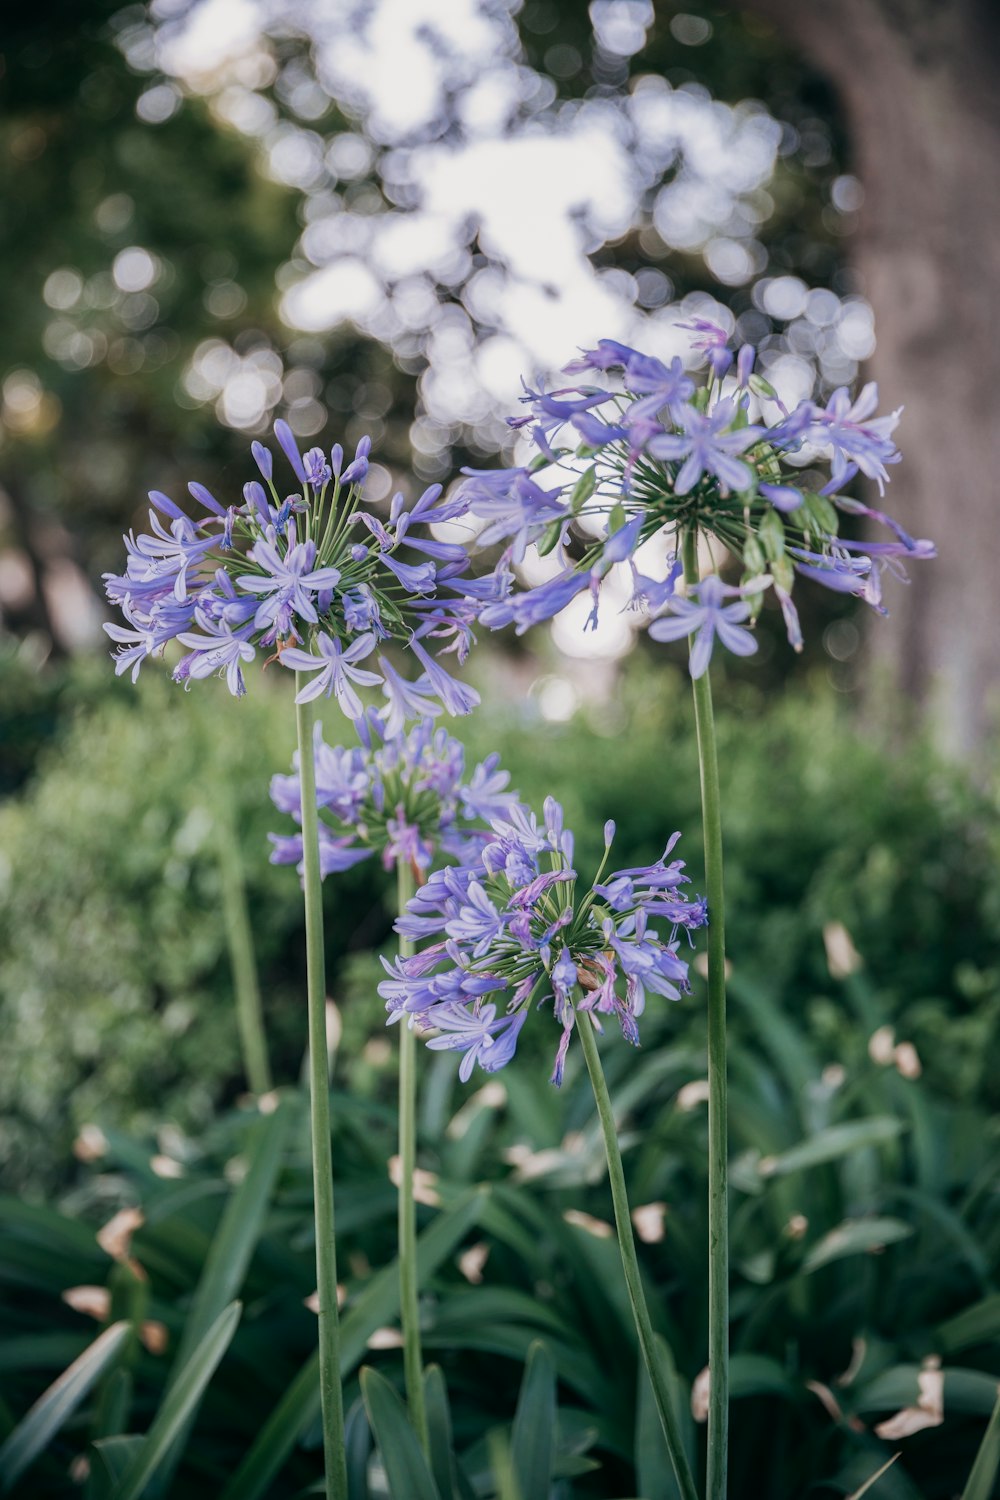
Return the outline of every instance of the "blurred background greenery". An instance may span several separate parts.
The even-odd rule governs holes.
[[[110,1282],[118,1302],[132,1294],[92,1233],[117,1206],[141,1203],[151,1316],[178,1338],[205,1253],[262,1124],[245,1100],[222,902],[220,842],[235,819],[275,1075],[292,1116],[303,1047],[301,898],[293,873],[267,865],[268,782],[293,749],[287,684],[259,680],[238,704],[216,683],[182,694],[154,662],[137,688],[114,680],[104,649],[99,583],[154,485],[180,497],[189,477],[227,494],[242,486],[248,442],[282,414],[303,438],[375,436],[372,503],[506,453],[519,373],[556,370],[577,345],[608,334],[666,352],[682,313],[727,318],[789,398],[876,373],[887,408],[906,402],[891,509],[943,554],[895,598],[876,651],[851,602],[806,596],[808,650],[797,660],[765,620],[760,654],[719,681],[732,973],[736,1426],[734,1495],[848,1494],[892,1452],[872,1424],[915,1403],[922,1360],[945,1360],[945,1422],[910,1437],[878,1494],[943,1499],[959,1490],[993,1399],[1000,1349],[995,1048],[1000,1024],[998,822],[990,769],[997,627],[986,516],[995,428],[980,408],[1000,344],[969,324],[997,276],[990,223],[996,98],[982,102],[993,13],[974,2],[906,16],[878,0],[844,0],[837,23],[810,7],[669,5],[633,0],[348,4],[44,0],[5,19],[3,31],[0,425],[0,1167],[5,1190],[0,1419],[17,1417],[87,1341],[87,1317],[58,1300],[75,1282]],[[426,1289],[427,1345],[446,1366],[457,1432],[477,1494],[490,1495],[488,1429],[511,1418],[528,1344],[541,1335],[555,1352],[561,1395],[558,1495],[670,1495],[616,1288],[583,1080],[548,1088],[551,1042],[539,1017],[497,1092],[460,1090],[447,1057],[426,1068],[420,1153],[445,1207],[425,1215],[438,1245]],[[525,643],[486,641],[472,664],[485,707],[459,728],[472,760],[498,748],[525,798],[560,797],[587,865],[613,816],[623,865],[655,856],[675,827],[699,888],[697,769],[684,671],[614,617],[586,643],[571,615]],[[380,872],[365,865],[326,885],[349,1306],[358,1306],[357,1354],[398,1373],[378,1271],[392,1255],[393,1051],[374,986],[393,920]],[[608,1048],[634,1202],[653,1206],[642,1256],[686,1386],[703,1366],[704,1040],[698,974],[692,999],[648,1015],[641,1054]],[[218,1495],[311,1349],[308,1190],[301,1121],[289,1121],[248,1274],[248,1312],[185,1458],[176,1493]],[[61,1494],[91,1430],[81,1416],[30,1478],[33,1495]],[[304,1412],[270,1492],[294,1494],[317,1476],[315,1422]],[[139,1425],[163,1387],[163,1358],[134,1350]],[[943,204],[937,175],[951,165],[980,171],[976,201]],[[879,73],[895,81],[898,118],[871,113]],[[920,158],[943,108],[950,135]]]

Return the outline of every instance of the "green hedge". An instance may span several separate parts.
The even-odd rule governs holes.
[[[213,821],[228,796],[239,828],[268,1023],[279,1079],[297,1075],[304,1035],[300,896],[293,872],[268,866],[266,832],[281,825],[266,795],[270,774],[288,767],[293,741],[288,683],[266,681],[237,704],[214,682],[185,693],[152,675],[137,688],[111,683],[100,695],[86,673],[79,708],[54,738],[23,790],[0,808],[0,1163],[6,1182],[38,1188],[64,1171],[73,1132],[90,1118],[136,1130],[169,1118],[193,1129],[241,1090]],[[728,943],[737,979],[763,981],[776,1005],[803,1026],[831,1062],[851,1063],[863,1055],[869,1032],[884,1022],[917,1046],[934,1089],[946,1097],[1000,1102],[986,1059],[1000,1019],[998,819],[990,802],[916,743],[893,753],[863,739],[838,699],[801,692],[764,701],[746,689],[731,689],[719,712],[728,866]],[[620,865],[655,856],[675,827],[696,888],[700,885],[697,778],[689,694],[684,678],[634,659],[615,702],[558,725],[542,721],[529,698],[485,709],[458,725],[473,759],[498,748],[523,794],[538,805],[549,791],[564,802],[584,871],[597,856],[604,820],[616,818]],[[385,883],[373,864],[326,883],[331,991],[344,1005],[346,1056],[359,1060],[364,1042],[382,1030],[373,951],[390,939]],[[846,987],[828,973],[822,931],[831,921],[845,924],[866,966]],[[700,1040],[700,1005],[668,1007],[667,1029]],[[734,1041],[753,1041],[756,1023],[733,998]],[[524,1033],[523,1049],[548,1053],[551,1042],[544,1019]]]

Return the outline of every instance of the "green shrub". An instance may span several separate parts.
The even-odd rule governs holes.
[[[63,1174],[74,1128],[89,1118],[140,1129],[170,1116],[193,1128],[242,1088],[213,829],[221,795],[231,796],[241,840],[268,1027],[278,1078],[296,1077],[304,1041],[301,901],[294,873],[267,865],[266,831],[283,826],[267,799],[269,776],[288,767],[294,737],[286,682],[264,683],[238,704],[214,683],[185,694],[153,676],[136,690],[119,684],[77,713],[19,796],[0,808],[0,1022],[7,1042],[0,1063],[0,1168],[11,1185],[40,1185]],[[719,714],[728,866],[728,944],[737,977],[763,981],[782,1012],[800,1021],[828,1062],[855,1066],[875,1028],[887,1024],[918,1049],[932,1087],[942,1098],[1000,1100],[987,1058],[1000,1021],[998,819],[989,801],[917,743],[897,755],[861,738],[837,699],[798,692],[763,703],[751,690],[733,688]],[[457,725],[473,760],[498,748],[524,796],[537,805],[550,792],[564,802],[584,867],[597,859],[604,820],[617,819],[619,864],[654,857],[675,827],[696,888],[701,884],[697,778],[689,696],[683,677],[631,661],[617,702],[554,726],[538,718],[531,699],[480,712]],[[329,979],[348,1031],[344,1053],[366,1074],[360,1049],[383,1029],[373,950],[391,938],[386,883],[373,863],[326,883]],[[864,963],[867,1006],[852,1010],[843,984],[830,978],[822,934],[834,922],[845,924]],[[700,1044],[700,1007],[695,1000],[667,1010],[669,1030]],[[754,1041],[754,1022],[733,999],[734,1047]],[[544,1018],[523,1033],[522,1048],[551,1051]],[[332,715],[329,734],[343,734],[343,721]]]

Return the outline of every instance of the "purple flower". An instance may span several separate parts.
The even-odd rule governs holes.
[[[687,988],[687,965],[677,955],[676,929],[703,926],[708,916],[704,901],[687,902],[679,889],[685,881],[681,862],[667,863],[677,835],[656,864],[613,875],[616,919],[610,919],[598,885],[576,901],[578,874],[572,866],[573,840],[558,802],[547,798],[542,828],[530,810],[516,804],[506,816],[491,819],[493,838],[479,854],[477,864],[434,872],[395,925],[399,934],[431,944],[414,958],[399,961],[379,988],[392,1018],[403,1011],[446,1032],[430,1046],[465,1051],[461,1078],[467,1079],[477,1061],[489,1072],[507,1063],[517,1037],[504,1030],[505,1047],[496,1046],[497,1028],[507,1022],[518,1032],[531,1008],[552,999],[552,1014],[562,1030],[551,1081],[560,1084],[577,1009],[616,1014],[627,1041],[638,1043],[637,1017],[642,1013],[647,991],[675,998]],[[512,992],[501,1023],[494,1004],[482,1005],[483,996],[496,988]],[[649,917],[665,916],[672,928],[664,942],[649,925]],[[606,853],[615,832],[610,822],[605,829]]]
[[[273,474],[273,457],[270,451],[262,444],[256,440],[251,443],[251,453],[265,481],[270,482]]]
[[[548,439],[550,433],[558,429],[574,418],[598,405],[606,404],[611,398],[609,392],[569,388],[550,393],[532,391],[522,380],[526,394],[520,399],[532,405],[535,424],[531,433],[540,450],[549,458],[554,458]],[[509,418],[509,426],[517,428],[532,422],[531,417]]]
[[[788,514],[802,506],[803,501],[801,492],[792,486],[763,483],[758,486],[759,493],[771,502],[775,509]]]
[[[871,571],[871,560],[867,557],[852,558],[845,553],[828,555],[815,553],[799,548],[790,549],[796,572],[836,592],[861,595],[865,593],[867,577]]]
[[[385,725],[387,736],[393,737],[400,733],[408,719],[429,717],[434,718],[441,710],[441,705],[428,695],[431,691],[430,684],[423,677],[415,683],[408,682],[399,675],[388,660],[379,655],[377,659],[383,676],[383,691],[388,700],[388,707]]]
[[[517,799],[516,794],[507,790],[511,773],[498,769],[500,756],[495,751],[483,762],[476,766],[473,775],[468,784],[460,788],[463,811],[467,818],[488,821],[496,817],[506,816]]]
[[[359,636],[344,650],[339,640],[321,632],[316,639],[319,656],[294,648],[285,648],[280,655],[281,664],[295,671],[312,672],[318,674],[296,696],[296,703],[308,702],[324,694],[328,697],[333,693],[343,712],[351,719],[360,719],[364,712],[363,705],[351,685],[351,681],[364,686],[376,686],[382,683],[382,677],[377,673],[359,668],[356,664],[371,654],[375,645],[374,635],[370,633]]]
[[[215,673],[224,674],[232,696],[243,697],[246,691],[240,663],[253,661],[256,649],[241,635],[237,635],[223,622],[213,622],[202,615],[195,615],[205,634],[182,632],[177,637],[179,643],[189,648],[191,655],[183,659],[175,670],[175,680],[202,679]]]
[[[667,577],[661,581],[640,574],[634,562],[630,561],[633,584],[633,591],[627,607],[634,610],[647,610],[651,612],[658,610],[674,596],[676,584],[683,572],[683,564],[679,558],[675,557],[671,560]]]
[[[588,370],[598,370],[605,371],[612,368],[627,366],[631,358],[640,357],[637,351],[617,341],[610,339],[603,339],[598,341],[596,349],[582,352],[580,357],[567,364],[564,368],[565,373],[576,373]]]
[[[293,545],[285,557],[281,557],[272,543],[260,539],[248,555],[268,576],[242,575],[237,586],[247,591],[266,596],[258,607],[254,625],[259,629],[274,622],[283,605],[304,621],[313,624],[318,622],[317,610],[310,594],[336,585],[341,576],[339,569],[327,567],[314,570],[316,547],[313,541]]]
[[[741,590],[724,585],[717,576],[709,575],[691,590],[692,598],[673,598],[667,601],[672,615],[658,617],[649,625],[649,633],[654,639],[665,642],[675,641],[697,632],[689,663],[691,678],[700,678],[708,668],[716,635],[729,650],[740,656],[749,656],[757,650],[757,644],[751,633],[740,625],[751,613],[750,605],[743,599]],[[723,599],[738,595],[738,602],[726,605]]]
[[[630,422],[647,418],[654,418],[663,408],[667,408],[674,422],[680,422],[683,405],[689,401],[695,390],[694,382],[685,371],[681,360],[676,356],[668,367],[653,357],[634,353],[626,363],[625,382],[629,390],[643,398],[631,405],[629,416]]]
[[[382,561],[399,581],[407,592],[412,595],[425,595],[433,593],[435,588],[436,570],[433,561],[415,565],[407,564],[395,559],[387,552],[382,552]]]
[[[541,622],[551,618],[565,607],[582,591],[588,587],[589,576],[573,570],[568,570],[533,589],[499,603],[488,605],[480,611],[479,619],[490,628],[495,630],[513,622],[519,635]]]
[[[462,471],[468,476],[460,491],[469,511],[487,523],[478,536],[478,546],[486,547],[503,540],[512,539],[511,559],[516,564],[522,561],[528,545],[539,538],[552,523],[567,518],[567,508],[558,491],[545,491],[532,480],[524,469],[492,471],[467,470]]]
[[[728,336],[724,329],[706,319],[695,318],[688,322],[679,324],[682,329],[693,331],[696,335],[691,341],[692,347],[705,354],[714,375],[719,379],[727,372],[733,361],[733,356],[728,347]]]
[[[278,419],[274,425],[274,434],[296,476],[302,484],[306,482],[306,475],[302,459],[296,439],[288,423],[282,419]]]
[[[487,1004],[477,1011],[470,1012],[459,1006],[437,1007],[429,1018],[441,1033],[426,1044],[432,1050],[462,1050],[464,1054],[459,1070],[461,1082],[467,1082],[477,1061],[486,1072],[494,1072],[505,1066],[514,1055],[519,1034],[526,1018],[525,1011],[512,1015],[496,1017],[496,1006]]]
[[[675,479],[675,494],[688,494],[705,473],[713,474],[723,487],[740,493],[752,487],[753,475],[749,467],[734,457],[756,442],[764,429],[756,426],[730,427],[738,412],[732,398],[719,403],[710,414],[703,414],[691,407],[682,408],[679,416],[686,435],[666,434],[652,438],[647,445],[647,451],[654,457],[672,460],[685,459]]]
[[[885,466],[899,461],[901,456],[890,436],[898,424],[902,408],[880,419],[873,416],[878,404],[878,390],[876,382],[868,382],[853,403],[847,389],[842,387],[834,392],[825,408],[813,408],[814,419],[810,434],[814,440],[827,442],[832,450],[832,477],[835,482],[844,477],[850,463],[855,464],[860,471],[877,482],[881,494],[889,477]]]
[[[440,700],[446,711],[453,716],[467,715],[480,701],[480,695],[474,689],[452,677],[424,648],[415,638],[411,643],[411,649],[424,669],[424,680]]]
[[[448,936],[459,942],[470,945],[473,958],[480,958],[486,953],[493,942],[503,934],[507,923],[490,900],[482,886],[473,879],[468,885],[465,905],[444,925]]]
[[[314,447],[305,454],[302,463],[306,481],[316,490],[321,490],[329,481],[332,476],[331,466],[327,462],[324,450],[318,447]]]

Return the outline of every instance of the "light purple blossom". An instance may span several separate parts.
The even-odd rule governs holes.
[[[315,676],[296,696],[296,703],[308,702],[322,695],[334,695],[343,712],[351,719],[360,719],[364,712],[363,704],[352,687],[351,681],[363,686],[381,685],[382,679],[378,673],[359,668],[356,664],[371,654],[375,646],[375,637],[370,632],[358,637],[344,650],[339,639],[320,632],[316,638],[319,656],[294,648],[285,648],[280,655],[281,664],[298,672],[315,672]]]
[[[751,615],[751,607],[742,596],[744,591],[724,585],[716,575],[709,575],[691,590],[691,597],[674,597],[668,600],[669,615],[657,617],[649,626],[650,637],[662,642],[671,642],[696,634],[690,657],[690,674],[695,680],[703,675],[709,665],[716,635],[728,650],[739,656],[749,656],[757,651],[757,643],[753,635],[740,624]],[[737,602],[725,604],[724,599],[735,596]]]
[[[675,494],[688,494],[705,474],[714,475],[725,488],[738,492],[748,490],[753,482],[753,474],[749,467],[735,457],[756,442],[763,429],[757,426],[732,427],[738,411],[732,398],[719,403],[710,414],[704,414],[691,407],[684,407],[678,415],[685,434],[665,434],[651,438],[646,448],[655,457],[674,461],[684,459],[675,481]]]
[[[431,943],[424,951],[386,966],[390,977],[378,987],[392,1021],[401,1011],[442,1033],[429,1046],[465,1052],[461,1077],[467,1080],[477,1062],[489,1072],[508,1063],[529,1010],[552,1001],[552,1015],[561,1030],[551,1081],[560,1084],[577,1011],[614,1014],[626,1039],[635,1045],[647,991],[675,999],[687,989],[687,964],[678,956],[677,930],[703,926],[708,915],[704,901],[688,902],[679,889],[686,880],[681,862],[666,863],[677,836],[654,865],[619,872],[578,899],[572,834],[565,826],[561,805],[548,797],[542,826],[528,809],[515,805],[506,816],[492,819],[493,836],[473,864],[434,872],[395,924],[400,935]],[[495,1000],[484,1006],[483,995],[493,990],[507,992],[505,1048],[493,1050],[498,1024]],[[665,917],[670,929],[665,939],[651,928],[650,917]],[[605,859],[615,829],[607,824]],[[609,915],[608,888],[614,892],[613,915]]]

